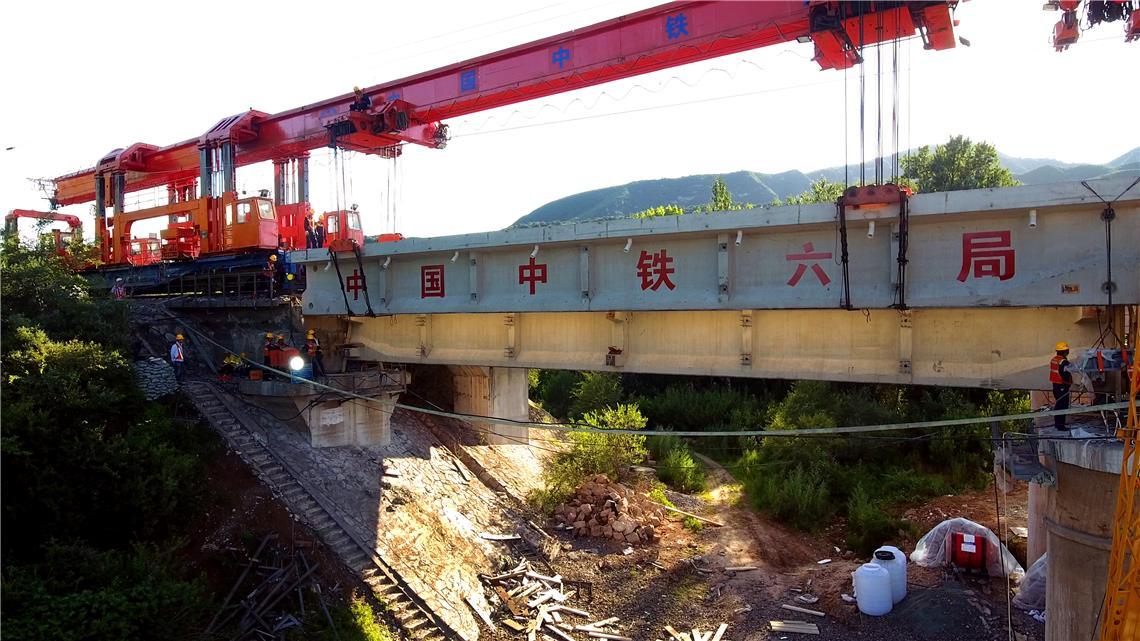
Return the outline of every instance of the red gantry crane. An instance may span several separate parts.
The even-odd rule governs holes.
[[[447,119],[716,57],[793,41],[814,44],[814,59],[822,69],[845,69],[859,63],[862,47],[919,35],[927,49],[941,50],[955,47],[953,10],[957,1],[851,2],[790,0],[759,2],[675,2],[275,114],[252,110],[224,118],[198,137],[163,147],[139,142],[107,154],[91,168],[55,179],[54,207],[95,201],[95,232],[105,265],[126,265],[140,249],[140,240],[131,237],[130,228],[135,221],[166,216],[172,221],[159,242],[163,259],[187,259],[205,255],[306,246],[301,221],[309,213],[308,152],[326,146],[393,158],[409,143],[442,150],[448,142]],[[237,167],[272,160],[275,171],[274,195],[239,199],[234,183]],[[126,193],[166,186],[168,204],[131,212],[123,210]]]

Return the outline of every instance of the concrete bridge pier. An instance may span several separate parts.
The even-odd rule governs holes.
[[[316,448],[346,446],[375,447],[390,445],[391,439],[391,426],[390,421],[399,393],[381,392],[370,401],[350,400],[334,400],[308,405],[311,399],[303,397],[294,397],[295,402],[309,426],[311,445]]]
[[[527,368],[466,366],[447,366],[453,377],[454,409],[457,413],[496,417],[524,421],[529,420],[528,385]],[[496,423],[481,435],[488,444],[528,444],[528,426],[510,423]]]

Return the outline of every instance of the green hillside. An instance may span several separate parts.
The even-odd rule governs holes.
[[[653,207],[669,204],[690,207],[708,202],[711,185],[719,174],[703,174],[683,177],[640,181],[578,193],[545,204],[516,221],[512,227],[540,224],[623,217]],[[812,180],[822,178],[842,182],[845,174],[843,166],[805,172],[795,170],[774,174],[740,171],[722,175],[736,201],[761,205],[800,194],[808,189]],[[1049,159],[1018,158],[1000,155],[1003,165],[1010,169],[1023,184],[1037,184],[1098,178],[1117,172],[1140,170],[1140,146],[1123,155],[1104,164],[1077,164]],[[849,176],[858,176],[858,167],[850,167]],[[865,167],[868,175],[874,175],[873,167],[869,162]]]

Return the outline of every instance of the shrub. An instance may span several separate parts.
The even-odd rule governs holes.
[[[778,519],[804,530],[814,531],[824,526],[833,514],[829,492],[826,483],[817,472],[806,470],[802,467],[796,467],[787,475],[771,472],[756,473],[745,484],[745,488],[756,507]]]
[[[3,581],[4,634],[12,639],[107,641],[126,639],[170,639],[199,623],[208,606],[203,585],[197,580],[186,581],[180,578],[172,551],[139,545],[127,551],[101,551],[79,544],[48,544],[43,562],[29,566],[7,566]]]
[[[539,370],[536,391],[538,399],[547,412],[560,419],[567,419],[570,415],[570,409],[573,398],[572,394],[575,386],[582,378],[581,373],[565,370]]]
[[[703,490],[706,482],[706,473],[703,467],[692,456],[684,444],[668,452],[663,460],[659,461],[657,472],[661,480],[677,491],[691,493]]]
[[[896,537],[902,523],[885,512],[881,501],[874,499],[862,484],[856,486],[847,503],[847,534],[846,543],[849,548],[859,554],[864,555],[870,554],[878,547]]]
[[[628,476],[628,467],[643,462],[647,454],[644,435],[606,434],[597,431],[585,432],[572,432],[568,434],[569,449],[554,456],[548,461],[544,470],[545,490],[532,493],[529,498],[534,505],[547,507],[551,509],[564,499],[589,475],[604,474],[615,480]],[[636,405],[621,405],[595,412],[589,412],[582,418],[585,422],[601,431],[608,428],[640,430],[645,428],[646,422]]]
[[[570,415],[574,417],[583,417],[587,414],[615,406],[621,401],[622,391],[620,380],[616,374],[605,372],[584,372],[580,381],[573,387]]]

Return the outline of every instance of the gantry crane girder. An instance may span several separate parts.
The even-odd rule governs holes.
[[[950,14],[957,1],[853,2],[787,0],[766,2],[674,2],[397,80],[274,114],[251,110],[223,119],[201,136],[163,147],[140,143],[108,153],[95,167],[56,178],[53,205],[60,206],[100,200],[109,205],[114,195],[199,179],[205,195],[230,190],[234,168],[252,163],[301,157],[314,148],[333,146],[393,157],[406,142],[441,149],[447,141],[446,119],[695,62],[796,40],[815,43],[815,59],[822,69],[843,69],[859,63],[862,47],[919,35],[930,50],[955,47],[954,22]],[[224,176],[218,190],[207,189],[213,174]]]

